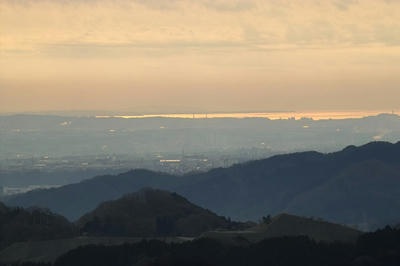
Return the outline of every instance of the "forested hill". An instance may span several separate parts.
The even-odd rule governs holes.
[[[324,154],[316,152],[308,152],[280,155],[265,159],[232,166],[228,168],[218,168],[205,173],[188,175],[181,177],[141,170],[135,170],[114,176],[101,176],[83,182],[49,190],[34,191],[7,199],[7,203],[12,205],[27,206],[34,205],[46,207],[73,220],[94,209],[100,202],[115,199],[127,193],[134,192],[144,187],[159,188],[177,192],[192,202],[222,215],[241,220],[256,219],[264,215],[286,212],[302,215],[321,217],[336,222],[359,226],[363,230],[400,221],[400,178],[400,143],[373,142],[359,147],[350,146],[339,152]]]
[[[77,223],[81,231],[88,235],[97,236],[153,237],[168,236],[197,236],[206,231],[218,229],[230,229],[235,223],[197,206],[193,204],[178,194],[160,190],[148,189],[143,189],[138,192],[126,195],[119,199],[102,203],[93,211],[80,218]]]
[[[52,213],[46,210],[35,208],[26,209],[18,208],[9,208],[0,202],[0,249],[12,243],[24,241],[34,241],[52,239],[71,237],[75,236],[77,233],[73,224],[69,223],[68,220],[61,216]]]

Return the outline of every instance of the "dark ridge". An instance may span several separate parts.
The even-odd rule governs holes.
[[[230,228],[232,223],[224,218],[191,203],[183,197],[177,194],[161,190],[156,190],[147,188],[134,193],[126,195],[119,199],[102,203],[93,211],[81,217],[77,223],[83,233],[88,235],[99,236],[149,237],[172,236],[197,236],[206,231],[222,228]]]
[[[77,235],[74,225],[68,222],[68,220],[61,216],[53,213],[48,210],[44,210],[40,208],[36,208],[32,207],[28,209],[6,207],[4,204],[0,203],[0,249],[4,248],[4,247],[16,242],[27,241],[34,241],[72,237]]]
[[[54,266],[87,266],[110,265],[116,266],[137,265],[149,266],[164,265],[172,265],[176,266],[191,265],[203,266],[218,265],[240,266],[249,265],[255,266],[270,265],[291,266],[296,265],[319,266],[323,265],[358,266],[374,265],[379,266],[400,265],[400,231],[388,228],[371,233],[362,235],[355,244],[329,243],[317,242],[305,236],[270,238],[254,244],[243,246],[227,246],[214,239],[199,239],[179,244],[170,244],[156,240],[115,246],[107,246],[91,245],[75,249],[62,256],[55,261]],[[50,266],[50,264],[28,263],[24,266]],[[11,265],[20,265],[16,263]]]
[[[362,233],[361,231],[342,225],[333,223],[320,219],[310,218],[283,213],[272,217],[264,218],[263,222],[245,231],[218,231],[208,232],[202,235],[202,237],[215,239],[225,243],[240,245],[251,243],[255,243],[270,238],[304,236],[305,236],[318,242],[322,241],[328,243],[338,242],[347,243],[355,243],[357,239]],[[242,241],[237,242],[238,239]]]

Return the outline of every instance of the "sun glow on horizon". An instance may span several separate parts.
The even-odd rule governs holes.
[[[245,118],[267,118],[271,120],[288,119],[292,119],[299,120],[304,119],[323,120],[334,119],[332,120],[343,119],[351,119],[362,118],[370,116],[376,116],[380,114],[391,114],[400,115],[400,112],[368,111],[349,111],[345,112],[289,112],[245,113],[208,113],[180,114],[155,114],[133,115],[99,115],[94,117],[99,118],[122,118],[126,119],[141,118],[155,118],[159,117],[168,118],[200,119],[225,118],[236,118],[240,119]]]

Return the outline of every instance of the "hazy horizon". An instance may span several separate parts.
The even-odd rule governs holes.
[[[126,119],[137,118],[181,118],[188,119],[235,118],[266,118],[271,120],[284,119],[294,119],[298,120],[304,118],[316,120],[337,119],[343,119],[362,118],[381,115],[384,114],[391,114],[400,116],[400,111],[396,110],[361,110],[321,111],[254,111],[238,111],[234,112],[226,111],[217,111],[213,112],[207,111],[186,111],[168,112],[166,109],[164,112],[150,111],[121,111],[115,110],[111,111],[101,110],[77,110],[61,111],[52,110],[54,111],[22,112],[0,112],[0,116],[25,115],[39,115],[69,117],[82,117],[105,118],[122,118]]]

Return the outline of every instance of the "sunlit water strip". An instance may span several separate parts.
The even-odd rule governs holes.
[[[152,118],[156,117],[173,118],[201,119],[210,118],[267,118],[272,120],[287,119],[294,119],[298,120],[304,118],[316,120],[339,119],[361,118],[369,116],[375,116],[379,114],[386,113],[395,114],[400,115],[400,112],[389,111],[348,111],[346,112],[277,112],[255,113],[207,113],[183,114],[156,114],[134,115],[130,115],[96,116],[96,118],[124,118],[128,119],[133,118]]]

